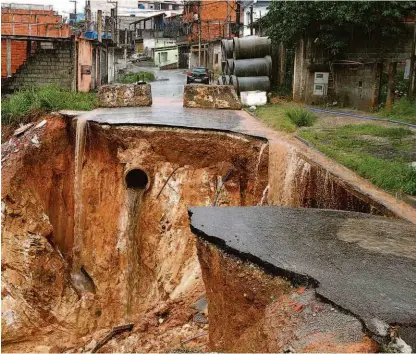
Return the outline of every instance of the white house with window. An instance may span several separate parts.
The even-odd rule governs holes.
[[[268,11],[268,7],[272,2],[268,0],[253,0],[249,1],[245,0],[242,5],[242,9],[244,17],[244,26],[242,32],[242,36],[256,35],[259,30],[258,28],[253,28],[253,33],[251,33],[251,27],[250,29],[251,22],[256,23],[260,19],[266,15]]]

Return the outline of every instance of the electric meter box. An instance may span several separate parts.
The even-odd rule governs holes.
[[[329,72],[315,72],[314,77],[314,84],[328,84],[329,74]]]
[[[326,84],[314,84],[314,87],[313,94],[317,96],[326,96],[327,94],[328,85]]]

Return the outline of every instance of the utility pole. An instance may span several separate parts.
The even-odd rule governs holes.
[[[226,23],[226,34],[227,38],[230,38],[230,14],[229,10],[230,10],[229,4],[229,0],[227,0],[226,3],[227,8]]]
[[[415,71],[416,41],[416,22],[414,22],[414,28],[413,39],[411,49],[410,67],[409,76],[409,80],[408,97],[411,102],[414,98],[415,90],[415,84],[416,78]]]
[[[198,66],[201,66],[201,1],[199,0],[198,3],[198,24],[199,22],[198,31],[198,49],[199,55],[198,62]]]
[[[71,0],[69,1],[74,3],[74,10],[75,14],[74,23],[76,23],[77,15],[77,0]]]
[[[102,42],[102,26],[103,28],[102,23],[102,10],[98,10],[97,13],[97,33],[98,41],[101,42]]]
[[[90,0],[86,0],[86,3],[84,11],[85,13],[85,27],[86,31],[92,30],[91,29],[91,11]]]
[[[112,34],[113,39],[114,43],[118,44],[119,43],[118,32],[118,1],[111,1],[107,0],[107,3],[115,4],[115,9],[112,9],[112,13],[114,20],[114,27],[113,25],[114,30]]]
[[[250,7],[250,34],[253,35],[253,3]]]

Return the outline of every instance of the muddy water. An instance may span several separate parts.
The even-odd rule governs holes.
[[[144,192],[146,192],[142,189],[135,189],[129,188],[126,192],[126,200],[127,224],[124,237],[126,242],[127,254],[127,296],[126,313],[128,318],[132,313],[133,304],[138,288],[139,279],[138,275],[139,255],[138,234],[139,230],[138,230],[141,206]]]
[[[297,150],[282,142],[270,144],[269,165],[269,179],[268,204],[273,205],[299,207],[330,209],[362,212],[390,216],[388,212],[381,206],[363,194],[355,191],[342,181],[332,174],[326,169],[311,162]]]
[[[79,257],[83,244],[83,213],[82,190],[82,173],[86,140],[87,119],[77,119],[76,126],[75,156],[75,167],[74,190],[74,232],[73,255],[73,264],[75,269],[80,268]]]

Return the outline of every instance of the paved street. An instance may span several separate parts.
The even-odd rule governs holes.
[[[151,67],[142,67],[134,66],[133,72],[147,71],[155,74],[157,81],[151,83],[152,89],[152,93],[153,99],[157,99],[162,97],[167,98],[176,98],[182,101],[183,91],[183,87],[186,82],[186,69],[166,70],[159,70],[159,68]],[[168,80],[161,80],[166,79]]]

